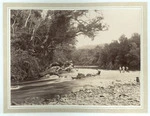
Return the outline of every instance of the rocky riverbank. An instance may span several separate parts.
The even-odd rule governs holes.
[[[21,102],[17,103],[13,101],[12,100],[12,105],[99,105],[110,106],[114,105],[118,106],[126,106],[130,105],[139,106],[140,104],[140,84],[138,83],[123,83],[125,84],[117,83],[112,83],[112,84],[106,87],[100,86],[96,86],[88,85],[76,90],[74,90],[67,94],[52,95],[51,94],[49,98],[39,97],[28,97]]]

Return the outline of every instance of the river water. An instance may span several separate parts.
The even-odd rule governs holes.
[[[73,77],[77,76],[78,73],[89,74],[93,74],[93,75],[97,73],[97,69],[90,68],[78,68],[76,67],[73,72],[69,73],[65,73],[61,75],[61,79],[56,76],[46,77],[46,78],[44,77],[39,80],[35,81],[30,81],[25,83],[21,83],[16,87],[11,89],[11,100],[17,102],[22,101],[27,98],[30,97],[41,97],[46,99],[52,97],[53,97],[58,94],[67,94],[72,91],[76,91],[76,90],[80,89],[85,86],[102,86],[104,87],[109,85],[115,82],[126,83],[135,82],[135,78],[138,77],[140,77],[140,71],[133,71],[122,73],[121,73],[117,70],[101,70],[101,75],[88,77],[87,78],[79,79],[74,79],[70,78]]]

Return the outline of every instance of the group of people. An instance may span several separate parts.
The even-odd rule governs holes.
[[[126,70],[126,72],[129,72],[129,68],[127,66],[125,67],[126,66],[121,67],[120,65],[119,69],[120,73],[122,72],[123,74]]]

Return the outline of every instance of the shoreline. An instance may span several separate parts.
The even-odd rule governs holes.
[[[13,101],[11,102],[13,103],[17,103],[14,105],[100,105],[104,106],[111,105],[122,106],[120,105],[129,106],[135,105],[133,106],[139,106],[140,104],[140,99],[139,88],[140,86],[141,85],[132,83],[133,84],[121,84],[117,83],[119,84],[110,85],[107,87],[102,87],[100,86],[96,87],[90,86],[86,86],[77,90],[69,92],[68,94],[60,94],[52,95],[46,98],[42,97],[28,97],[21,102]],[[131,93],[134,92],[134,94]],[[53,98],[50,97],[54,96],[53,97]]]

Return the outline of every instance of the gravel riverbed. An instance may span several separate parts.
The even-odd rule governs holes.
[[[26,85],[20,89],[16,90],[12,90],[12,105],[85,105],[116,106],[139,106],[140,104],[140,83],[137,83],[135,80],[138,75],[139,78],[139,72],[133,72],[121,74],[119,72],[115,71],[103,71],[101,75],[97,76],[89,77],[81,79],[76,79],[74,80],[70,78],[72,77],[62,78],[57,79],[54,81],[50,81],[50,84],[47,79],[45,82],[40,83],[40,86],[35,85],[33,84],[28,85],[28,89],[25,89]]]

